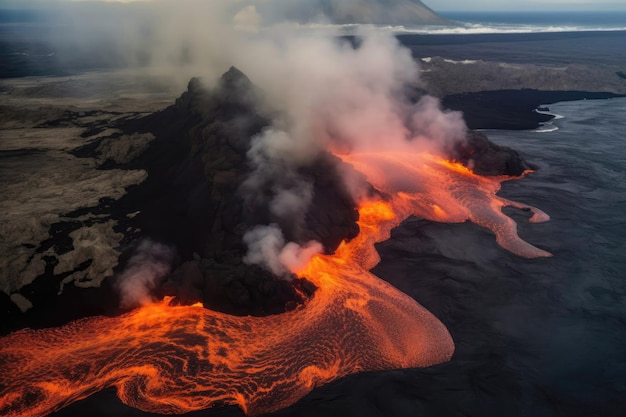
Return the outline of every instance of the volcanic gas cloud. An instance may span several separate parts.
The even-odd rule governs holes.
[[[341,42],[332,37],[301,36],[279,42],[259,41],[258,48],[266,59],[250,65],[252,57],[241,57],[238,64],[261,86],[272,109],[273,124],[251,142],[249,154],[252,173],[241,193],[254,193],[255,186],[290,176],[289,187],[276,186],[267,202],[277,216],[288,216],[298,222],[298,211],[310,203],[306,178],[299,178],[296,168],[307,164],[319,152],[330,151],[364,177],[371,187],[349,174],[341,178],[358,203],[360,235],[350,241],[344,241],[333,254],[320,254],[314,242],[300,252],[295,244],[274,239],[267,250],[268,224],[249,230],[246,240],[251,250],[246,260],[275,270],[288,269],[318,287],[311,299],[290,312],[266,317],[237,317],[209,310],[200,305],[173,306],[167,298],[113,318],[97,317],[82,319],[59,328],[19,331],[0,339],[0,413],[4,416],[42,416],[107,387],[115,387],[122,402],[146,411],[173,414],[233,403],[251,415],[269,412],[290,405],[316,387],[354,372],[428,366],[451,359],[455,344],[444,325],[412,299],[368,272],[379,260],[373,244],[388,238],[391,229],[411,215],[439,222],[473,222],[492,231],[501,246],[525,258],[550,256],[517,237],[516,224],[500,211],[506,205],[534,210],[532,221],[548,220],[541,211],[496,196],[505,177],[481,177],[462,165],[447,160],[448,150],[467,135],[460,115],[441,111],[435,98],[406,99],[406,88],[415,85],[419,73],[408,52],[400,48],[390,35],[364,35],[357,44]],[[298,263],[286,260],[289,251],[298,255]]]

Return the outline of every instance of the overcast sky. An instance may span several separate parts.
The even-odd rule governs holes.
[[[579,11],[626,11],[626,0],[511,0],[423,0],[421,1],[435,11]],[[0,7],[7,6],[15,7],[20,5],[22,6],[34,4],[41,5],[50,5],[56,2],[79,1],[98,1],[96,0],[0,0]],[[103,1],[132,2],[137,1],[154,1],[152,0],[98,0]],[[212,0],[205,0],[209,2]]]
[[[432,9],[436,11],[468,11],[472,10],[481,11],[534,11],[549,10],[553,11],[558,10],[566,11],[575,10],[595,11],[614,10],[621,10],[626,11],[626,0],[602,0],[598,1],[590,0],[465,0],[461,1],[457,0],[421,0]]]

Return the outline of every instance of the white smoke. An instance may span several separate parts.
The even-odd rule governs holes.
[[[171,271],[171,267],[174,256],[172,249],[165,245],[149,240],[144,240],[138,246],[133,255],[129,260],[124,271],[117,277],[116,285],[121,297],[120,304],[122,308],[132,308],[150,303],[154,301],[153,297],[151,293],[158,285]]]
[[[233,20],[234,25],[235,29],[244,30],[255,32],[258,31],[263,20],[262,16],[258,12],[254,4],[244,7],[234,15]]]
[[[281,230],[277,225],[272,224],[268,226],[258,226],[247,232],[244,236],[244,241],[248,247],[248,252],[244,259],[244,263],[260,265],[277,276],[287,278],[289,277],[289,272],[295,273],[307,265],[308,261],[314,256],[322,252],[322,246],[319,242],[312,241],[303,246],[293,242],[286,243]]]
[[[443,152],[465,137],[467,129],[460,113],[443,111],[438,99],[426,95],[414,104],[407,99],[407,91],[420,86],[419,69],[410,52],[388,33],[369,30],[361,33],[357,48],[347,41],[341,41],[332,33],[293,33],[288,29],[281,28],[246,45],[261,52],[265,59],[250,61],[249,57],[256,58],[259,54],[242,54],[237,63],[266,94],[266,98],[280,116],[274,119],[274,126],[255,138],[249,156],[255,170],[243,189],[258,190],[258,185],[265,183],[281,184],[281,179],[297,176],[296,168],[312,162],[323,148],[340,152],[403,151],[427,150],[433,152]],[[300,177],[290,181],[299,185],[274,192],[275,203],[289,201],[289,207],[295,207],[293,219],[301,218],[311,200],[310,189]],[[367,193],[362,188],[363,182],[345,177],[346,186],[357,200]]]
[[[246,264],[254,264],[263,266],[276,275],[280,276],[286,272],[285,268],[278,259],[281,250],[285,244],[281,229],[276,225],[270,225],[268,226],[258,226],[245,234],[243,239],[248,248],[248,253],[243,259]]]
[[[232,65],[243,71],[264,93],[266,102],[278,116],[271,127],[254,144],[273,160],[282,159],[301,165],[331,144],[357,150],[392,146],[405,147],[408,140],[424,139],[449,142],[463,135],[465,127],[461,118],[442,111],[436,98],[424,98],[414,105],[405,99],[406,88],[420,86],[418,63],[390,32],[370,28],[357,31],[357,47],[347,40],[340,40],[339,28],[309,30],[287,25],[264,26],[264,22],[275,22],[285,9],[287,3],[243,0],[180,0],[176,2],[155,0],[128,4],[84,3],[67,2],[64,8],[58,7],[57,18],[63,21],[62,30],[51,34],[50,38],[71,46],[73,50],[90,50],[100,47],[111,56],[124,57],[129,64],[139,66],[149,73],[168,74],[177,85],[185,86],[192,76],[202,76],[209,85]]]
[[[308,144],[295,140],[286,132],[271,128],[266,130],[252,140],[251,147],[247,155],[253,169],[252,173],[241,186],[240,192],[247,201],[267,207],[275,221],[289,221],[296,232],[303,226],[304,216],[313,197],[313,185],[296,171],[298,167],[305,164],[318,151],[312,151]]]
[[[463,139],[467,133],[467,128],[460,112],[443,112],[438,99],[434,97],[426,95],[420,99],[413,109],[411,120],[412,136],[418,141],[431,143],[435,148],[446,149]]]
[[[314,241],[310,241],[303,246],[297,244],[293,242],[289,242],[284,246],[279,255],[279,260],[286,268],[295,273],[304,268],[314,256],[321,253],[323,249],[322,245],[318,242]]]
[[[264,26],[264,22],[275,22],[271,7],[261,7],[263,2],[215,0],[211,1],[181,0],[176,2],[155,1],[135,6],[115,20],[110,10],[104,20],[101,13],[85,13],[86,5],[73,15],[74,28],[65,26],[64,35],[79,43],[110,38],[122,55],[138,60],[146,71],[170,74],[176,83],[184,86],[191,76],[202,76],[209,85],[232,64],[243,71],[263,92],[267,113],[273,116],[272,126],[253,139],[248,155],[253,171],[240,191],[248,202],[263,202],[276,219],[293,219],[295,229],[302,226],[304,215],[312,200],[313,184],[298,172],[316,159],[322,149],[343,152],[413,151],[427,149],[433,152],[444,150],[465,137],[466,127],[460,114],[442,111],[438,99],[423,96],[416,104],[407,99],[407,91],[420,86],[418,64],[392,34],[371,29],[361,31],[355,40],[342,40],[336,30],[303,30],[287,25]],[[250,249],[246,262],[265,264],[270,270],[282,273],[291,268],[278,258],[286,245],[282,233],[273,226],[265,226],[248,232],[245,241]],[[366,194],[360,186],[363,182],[347,178],[346,182],[356,199]],[[121,10],[129,5],[116,5]]]

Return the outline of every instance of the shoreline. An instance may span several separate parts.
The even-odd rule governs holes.
[[[524,89],[520,90],[502,90],[455,94],[443,97],[442,102],[443,107],[449,110],[462,111],[468,128],[473,129],[508,130],[531,130],[541,128],[542,124],[555,118],[545,109],[541,112],[535,111],[542,106],[546,106],[560,102],[588,100],[603,100],[615,98],[626,97],[626,95],[606,92],[566,91],[548,91]]]

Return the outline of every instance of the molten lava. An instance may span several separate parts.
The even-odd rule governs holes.
[[[312,281],[318,289],[310,300],[293,311],[269,317],[236,317],[208,310],[200,306],[170,306],[167,300],[140,308],[116,318],[96,317],[82,319],[60,328],[19,331],[0,339],[0,416],[42,416],[105,388],[115,386],[122,402],[142,410],[167,414],[180,413],[226,404],[237,404],[248,414],[258,414],[280,409],[293,403],[317,386],[358,371],[428,366],[449,360],[453,354],[454,344],[445,326],[412,299],[368,272],[379,260],[373,244],[388,238],[390,230],[410,215],[446,222],[472,221],[493,231],[502,246],[522,256],[533,257],[550,255],[517,237],[515,223],[499,211],[505,204],[535,210],[534,221],[546,220],[547,216],[537,210],[495,196],[504,178],[482,178],[463,167],[426,154],[392,153],[343,155],[343,160],[362,172],[386,198],[363,202],[359,210],[361,233],[353,241],[343,243],[333,255],[318,255],[298,274]]]
[[[533,215],[529,221],[536,223],[548,221],[550,216],[535,207],[505,199],[496,195],[503,181],[511,179],[510,177],[485,177],[476,175],[463,165],[423,152],[378,152],[372,153],[358,153],[340,156],[343,160],[365,175],[368,181],[376,188],[386,193],[397,217],[402,220],[411,215],[434,221],[450,223],[463,222],[468,220],[493,232],[499,245],[521,257],[532,258],[553,256],[550,253],[535,247],[521,239],[517,234],[517,225],[512,219],[502,213],[501,208],[508,206],[531,211]]]

